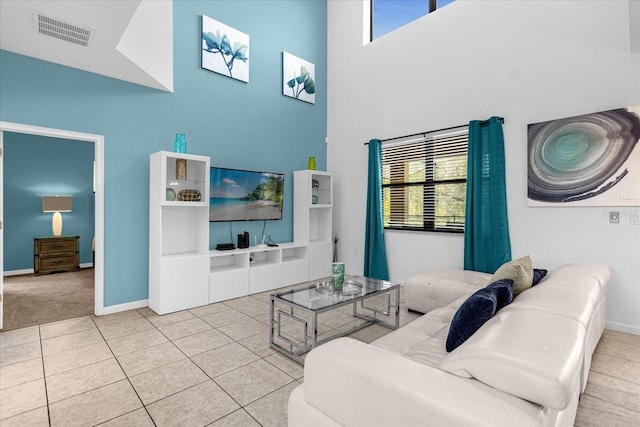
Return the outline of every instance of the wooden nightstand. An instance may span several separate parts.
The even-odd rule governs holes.
[[[75,271],[79,270],[79,236],[64,236],[59,237],[48,237],[34,238],[34,271],[35,275],[39,275],[62,271]]]

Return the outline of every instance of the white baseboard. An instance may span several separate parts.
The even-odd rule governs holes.
[[[146,307],[148,306],[148,299],[143,300],[135,301],[132,302],[104,307],[101,315],[105,315],[134,309]]]
[[[628,333],[636,335],[640,335],[640,327],[621,323],[608,321],[605,323],[605,327],[615,331]]]
[[[33,274],[34,272],[33,268],[29,269],[15,270],[9,271],[5,271],[3,272],[3,276],[13,276],[18,275]]]
[[[13,270],[9,271],[5,271],[3,272],[3,276],[7,277],[8,276],[23,275],[30,274],[34,274],[34,270],[35,269],[31,268],[29,269]],[[94,267],[93,263],[84,263],[79,265],[80,269],[88,268],[92,268]]]

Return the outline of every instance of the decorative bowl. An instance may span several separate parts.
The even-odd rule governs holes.
[[[183,201],[196,202],[201,201],[201,192],[196,189],[183,189],[185,190],[181,190],[178,194],[178,199],[179,201]]]
[[[335,290],[334,287],[333,280],[324,280],[316,283],[315,286],[316,291],[322,294],[341,294],[347,296],[357,295],[361,293],[364,286],[363,284],[357,281],[353,280],[345,280],[343,285],[342,290]]]
[[[325,294],[333,294],[334,292],[333,282],[330,280],[326,280],[318,282],[315,285],[316,290],[320,293]]]
[[[342,292],[343,295],[354,295],[359,294],[361,293],[364,286],[363,284],[357,281],[353,280],[345,280],[343,285]]]

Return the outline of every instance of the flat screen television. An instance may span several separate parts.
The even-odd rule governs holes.
[[[234,221],[250,221],[282,220],[284,184],[284,174],[280,173],[251,171],[216,167],[211,167],[210,180],[210,203],[209,222]]]

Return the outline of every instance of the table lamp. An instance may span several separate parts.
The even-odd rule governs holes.
[[[72,196],[43,196],[42,200],[43,212],[53,212],[52,223],[52,227],[53,235],[57,237],[62,234],[62,219],[61,212],[72,212]]]

